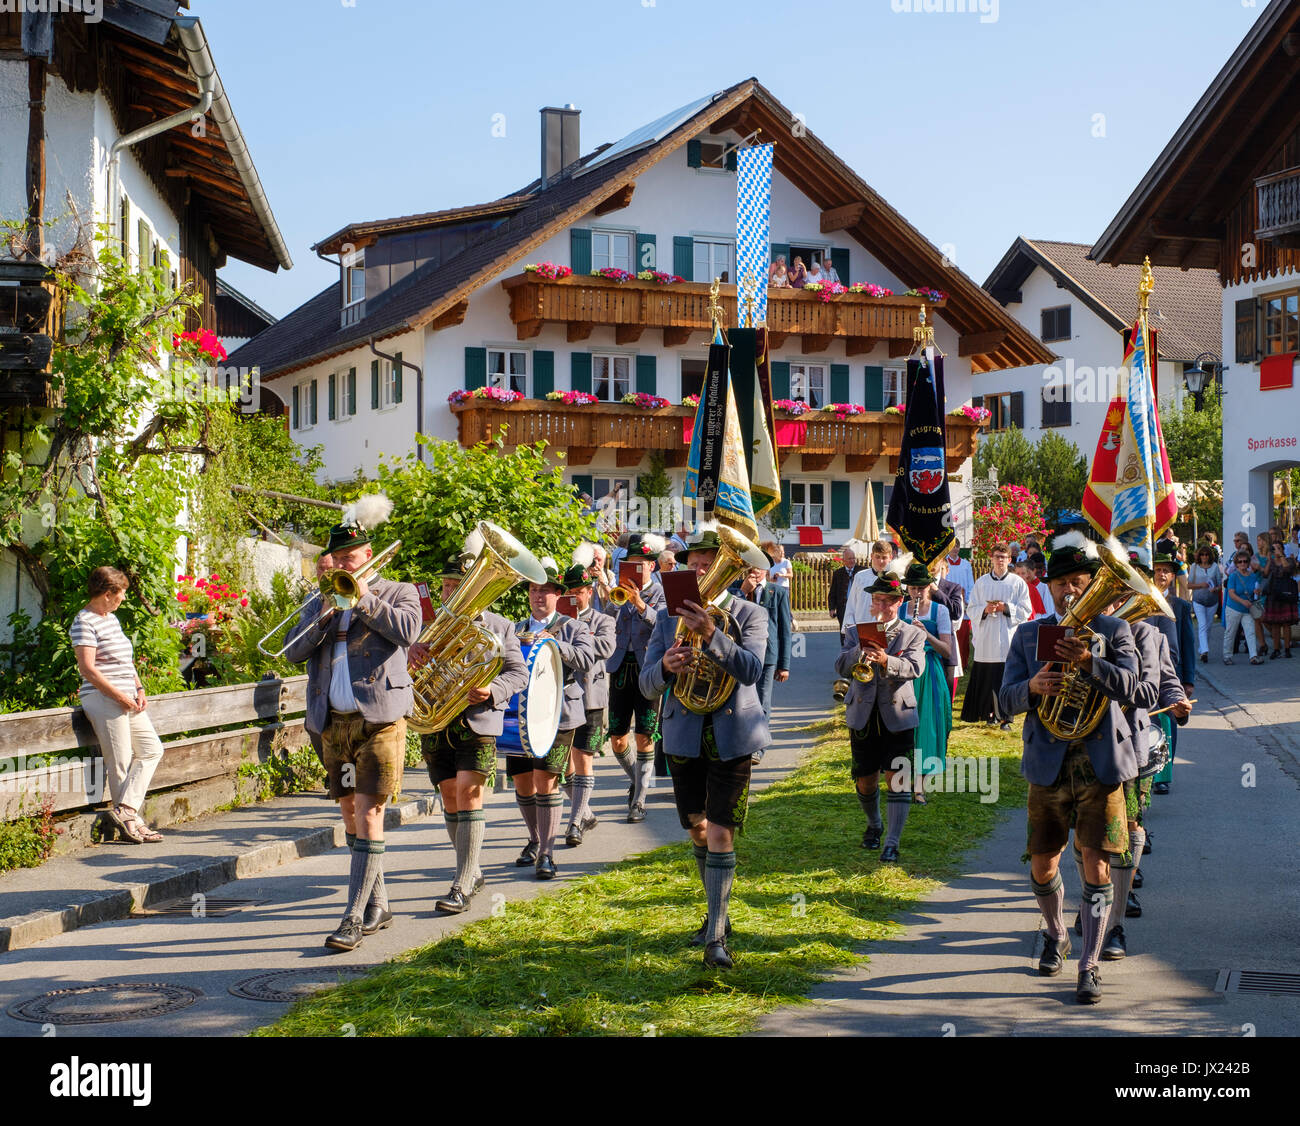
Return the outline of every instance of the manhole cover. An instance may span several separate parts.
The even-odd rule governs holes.
[[[205,896],[182,898],[155,906],[142,908],[132,912],[131,918],[172,917],[215,918],[227,916],[246,907],[259,905],[265,901],[253,899],[205,897]]]
[[[10,1006],[7,1010],[9,1016],[25,1021],[58,1025],[76,1025],[121,1022],[161,1016],[187,1007],[204,995],[196,988],[159,983],[113,983],[56,990]]]
[[[1222,970],[1215,987],[1217,992],[1260,993],[1300,995],[1300,973],[1233,970]]]
[[[346,978],[361,975],[373,969],[374,965],[359,965],[288,970],[257,975],[237,982],[228,988],[232,995],[251,1000],[292,1003],[317,992],[342,984]]]

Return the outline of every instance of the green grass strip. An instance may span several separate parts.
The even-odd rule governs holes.
[[[333,1036],[354,1028],[357,1035],[735,1035],[753,1030],[761,1013],[805,1001],[805,994],[832,969],[862,962],[862,944],[892,937],[903,929],[894,921],[942,881],[961,872],[963,854],[995,825],[998,809],[1024,804],[1025,787],[1018,769],[1020,736],[957,722],[948,755],[991,756],[998,759],[999,801],[984,805],[976,793],[934,793],[925,806],[914,807],[902,839],[902,864],[881,866],[878,853],[860,849],[864,818],[848,780],[849,752],[841,711],[817,727],[821,737],[792,774],[753,797],[747,825],[737,844],[738,867],[731,905],[735,969],[723,974],[704,968],[701,951],[686,942],[705,915],[704,896],[688,842],[664,846],[583,878],[561,893],[507,904],[502,915],[473,923],[438,942],[410,952],[369,975],[301,1001],[280,1021],[254,1035]]]

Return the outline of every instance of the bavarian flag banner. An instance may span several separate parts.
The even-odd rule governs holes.
[[[743,302],[738,306],[737,324],[744,327],[755,327],[766,323],[767,284],[771,261],[769,237],[770,203],[774,145],[767,144],[740,149],[737,156],[737,235],[735,280],[738,287],[738,295],[743,295],[748,275],[753,277],[752,295],[754,300],[752,325],[746,322],[746,312]]]
[[[1115,536],[1126,548],[1151,545],[1177,518],[1177,500],[1150,376],[1150,339],[1145,318],[1139,316],[1126,347],[1121,379],[1127,382],[1108,406],[1082,505],[1084,515],[1100,534]]]
[[[729,373],[730,348],[719,330],[710,347],[708,363],[692,433],[683,493],[685,522],[694,525],[711,519],[724,523],[751,539],[757,539],[758,531],[751,500],[743,437]]]
[[[887,523],[898,535],[905,549],[927,566],[947,553],[953,539],[949,483],[946,471],[946,438],[943,357],[927,347],[920,355],[907,360],[904,430],[897,473],[888,507]]]

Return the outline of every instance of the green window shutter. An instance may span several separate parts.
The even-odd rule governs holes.
[[[692,168],[700,168],[702,165],[702,143],[698,140],[694,139],[687,142],[687,158],[688,166]]]
[[[846,249],[831,248],[831,264],[838,276],[839,282],[846,286],[851,285],[850,268],[850,251]]]
[[[687,281],[694,281],[693,268],[694,264],[693,249],[693,238],[686,236],[673,236],[673,273]]]
[[[591,233],[589,229],[572,228],[571,233],[571,269],[575,275],[590,275],[592,268],[591,243]]]
[[[637,355],[635,363],[635,388],[637,392],[652,395],[656,393],[656,375],[657,367],[655,354],[648,355]]]
[[[291,414],[291,426],[294,430],[300,428],[300,385],[294,385],[292,389]]]
[[[572,484],[579,493],[584,493],[591,496],[593,488],[593,479],[592,475],[575,474],[572,478]]]
[[[790,254],[790,244],[785,244],[771,243],[771,262],[775,263],[778,257],[785,257],[787,268],[791,265]]]
[[[884,410],[883,373],[883,367],[868,365],[865,370],[865,389],[864,406],[867,411],[878,412]]]
[[[831,481],[831,528],[838,529],[850,527],[850,486],[848,481],[844,480]]]
[[[636,266],[633,272],[644,270],[657,270],[657,261],[656,238],[655,234],[636,234]]]
[[[537,399],[544,399],[548,393],[554,390],[554,352],[548,351],[534,351],[532,355],[533,369],[533,397]]]
[[[163,248],[160,253],[160,262],[163,272],[163,282],[168,293],[174,292],[174,286],[170,266],[170,252]]]
[[[572,352],[571,357],[571,390],[592,393],[592,354],[585,352]]]
[[[316,425],[318,420],[318,411],[317,380],[313,379],[310,383],[308,400],[309,404],[308,411],[311,425]]]
[[[486,366],[486,348],[465,347],[465,390],[471,390],[486,386],[487,381]]]
[[[356,411],[356,367],[349,368],[347,380],[347,393],[348,415],[355,415]]]
[[[380,406],[380,365],[378,359],[371,361],[372,405],[372,409],[378,410]]]
[[[770,365],[772,390],[772,399],[788,399],[790,395],[790,363],[783,361],[772,361]]]
[[[331,421],[336,419],[336,406],[337,378],[335,373],[331,372],[329,376],[328,389],[328,417]]]
[[[883,525],[886,515],[884,504],[884,483],[880,481],[871,481],[870,485],[872,492],[873,501],[878,524]]]
[[[727,151],[725,162],[725,166],[728,171],[737,172],[737,165],[738,149],[732,148]]]
[[[830,369],[830,387],[831,401],[837,403],[845,403],[850,401],[850,367],[846,364],[831,364]]]
[[[402,403],[403,380],[402,375],[403,370],[402,359],[402,354],[398,352],[394,354],[393,369],[394,388],[393,393],[393,398],[395,403]]]
[[[788,525],[791,518],[791,486],[790,482],[786,480],[782,480],[780,484],[782,501],[779,510],[779,522],[784,525]]]
[[[121,200],[120,223],[121,252],[124,264],[129,259],[130,241],[130,206],[128,198],[124,194]]]
[[[148,224],[142,217],[137,223],[138,237],[138,261],[139,268],[142,274],[149,264],[149,254],[150,236]]]

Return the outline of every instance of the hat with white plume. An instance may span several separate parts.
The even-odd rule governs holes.
[[[387,519],[393,510],[393,502],[382,492],[361,497],[344,508],[341,522],[331,528],[325,552],[345,551],[370,543],[373,537],[373,530]]]
[[[869,594],[880,594],[904,597],[904,581],[909,566],[913,559],[912,553],[902,553],[890,562],[872,585],[866,589]]]
[[[1102,567],[1101,559],[1095,543],[1088,539],[1082,532],[1075,531],[1058,535],[1052,542],[1046,575],[1048,582],[1083,571],[1093,575]],[[1123,557],[1123,549],[1116,544],[1117,552]]]

